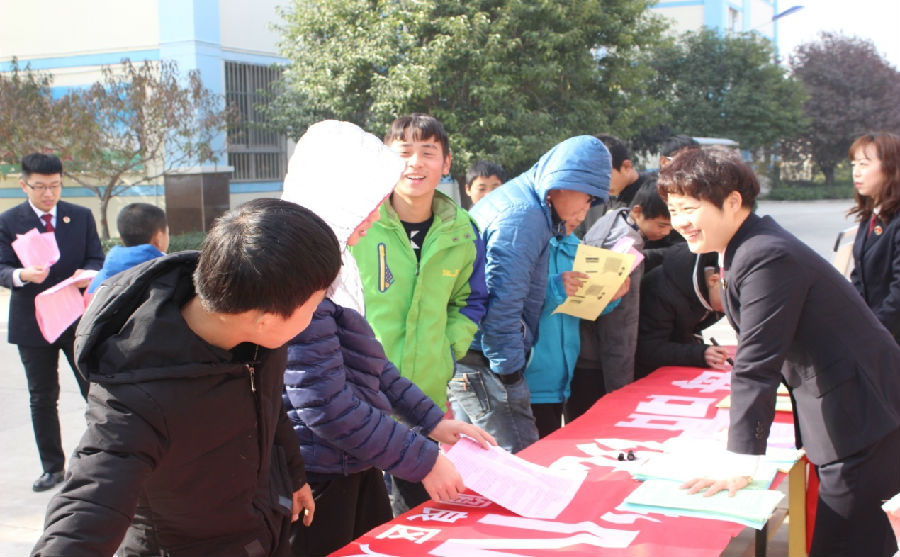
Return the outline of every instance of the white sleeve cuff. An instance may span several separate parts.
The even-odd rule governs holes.
[[[14,287],[20,287],[24,286],[24,282],[21,278],[21,272],[25,269],[14,269],[12,277]]]
[[[726,451],[726,456],[724,460],[723,472],[726,472],[726,477],[746,476],[753,477],[757,470],[760,459],[760,455],[752,455],[740,454],[729,451]]]

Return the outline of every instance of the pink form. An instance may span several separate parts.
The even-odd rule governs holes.
[[[531,463],[509,453],[497,445],[488,450],[484,449],[473,440],[464,437],[445,454],[456,467],[467,487],[496,503],[522,516],[530,518],[555,519],[571,501],[587,475],[586,471],[578,472],[570,470],[562,471],[553,470]]]
[[[39,233],[36,227],[19,236],[10,244],[24,267],[36,266],[49,267],[59,260],[60,254],[54,232],[47,232]]]
[[[35,301],[35,312],[37,321],[42,334],[49,343],[55,342],[63,332],[83,314],[85,309],[84,300],[81,293],[74,283],[85,279],[92,279],[98,272],[94,270],[84,272],[77,277],[70,277],[36,296]]]

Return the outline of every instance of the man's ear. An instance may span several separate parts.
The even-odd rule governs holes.
[[[452,153],[448,152],[444,160],[444,164],[442,168],[442,175],[449,175],[450,171],[452,159]]]
[[[150,240],[150,244],[152,245],[161,251],[165,252],[166,251],[162,246],[162,238],[165,232],[161,229],[158,229],[153,235]]]
[[[730,209],[735,212],[742,206],[742,196],[736,189],[727,196],[725,202],[728,203]]]
[[[631,213],[633,217],[641,217],[643,214],[642,207],[639,205],[634,205],[631,209]]]
[[[633,162],[629,159],[625,159],[622,163],[619,171],[623,173],[630,171],[633,167]]]

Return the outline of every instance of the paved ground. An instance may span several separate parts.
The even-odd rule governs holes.
[[[5,343],[9,295],[8,290],[0,288],[0,361],[4,370],[0,389],[0,467],[0,555],[27,555],[41,532],[46,505],[55,491],[36,494],[31,491],[31,484],[41,472],[30,421],[26,381],[16,348]],[[828,259],[837,232],[851,224],[842,217],[849,205],[847,201],[824,201],[820,202],[795,202],[761,203],[759,209],[760,214],[769,214]],[[65,452],[71,453],[83,431],[85,406],[65,359],[61,358],[61,389],[60,412]],[[752,538],[745,535],[736,539],[724,554],[732,556],[749,554],[747,543],[752,550]],[[769,554],[776,557],[786,555],[787,549],[784,534],[786,528],[782,528],[770,543]],[[734,338],[733,334],[723,320],[713,332],[723,344]]]

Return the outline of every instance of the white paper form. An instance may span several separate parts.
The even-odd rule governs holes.
[[[522,516],[533,518],[555,519],[572,500],[586,477],[587,472],[552,470],[526,461],[509,453],[497,445],[485,450],[476,441],[464,437],[445,454],[453,462],[467,487],[498,504]]]

